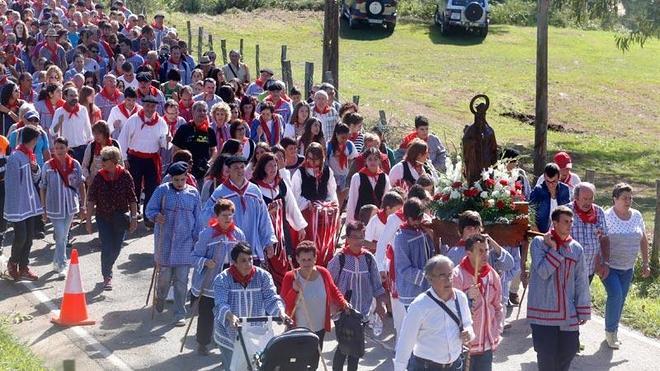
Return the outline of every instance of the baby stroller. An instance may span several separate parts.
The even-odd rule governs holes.
[[[241,319],[241,323],[254,324],[268,322],[265,331],[270,331],[270,338],[262,349],[255,349],[255,340],[252,331],[244,331],[242,324],[238,329],[238,340],[241,348],[234,347],[234,353],[242,353],[246,363],[241,362],[245,370],[254,371],[301,371],[316,370],[320,358],[319,349],[319,337],[307,328],[294,328],[276,336],[272,336],[272,322],[283,323],[282,319],[278,317],[249,317]],[[236,356],[232,360],[232,370],[241,370],[235,362]],[[262,340],[269,336],[267,334],[261,337]]]

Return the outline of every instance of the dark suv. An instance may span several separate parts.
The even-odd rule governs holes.
[[[347,19],[350,28],[355,28],[362,23],[372,25],[372,24],[383,25],[389,32],[393,32],[396,24],[397,12],[397,0],[342,0],[341,5],[341,15]]]
[[[455,28],[461,28],[465,30],[476,30],[480,36],[484,37],[488,34],[489,18],[489,7],[488,0],[438,0],[434,21],[440,28],[442,34],[445,35]]]

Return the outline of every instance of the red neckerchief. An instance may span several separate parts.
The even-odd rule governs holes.
[[[245,185],[240,189],[236,186],[233,183],[230,179],[227,179],[223,184],[230,190],[238,194],[241,204],[243,208],[243,213],[245,213],[247,207],[244,195],[248,187],[249,183],[248,181],[245,181]]]
[[[69,186],[69,176],[74,170],[74,161],[72,157],[67,154],[65,158],[64,168],[61,163],[58,159],[54,157],[49,160],[50,167],[57,171],[62,179],[62,180],[67,187]]]
[[[111,182],[116,180],[123,174],[124,170],[124,169],[121,165],[116,165],[114,174],[114,178],[111,173],[105,169],[102,169],[97,172],[99,173],[106,182]]]
[[[322,172],[323,173],[321,169],[317,167],[313,167],[305,160],[302,165],[302,167],[306,170],[312,170],[313,174],[317,181],[318,182],[322,176]]]
[[[262,79],[258,78],[255,80],[255,84],[260,87],[263,88],[265,83],[265,80],[260,80]]]
[[[147,121],[146,117],[145,119],[145,114],[143,109],[138,112],[138,117],[142,120],[143,124],[141,126],[141,130],[145,125],[150,127],[155,125],[157,124],[159,120],[159,116],[157,112],[154,112],[153,116]]]
[[[137,103],[130,112],[127,110],[125,102],[123,102],[119,104],[118,107],[120,111],[127,119],[135,113],[138,109]]]
[[[46,48],[50,53],[52,58],[51,62],[52,62],[55,64],[59,63],[58,62],[58,52],[57,54],[58,48],[58,44],[56,43],[53,48],[48,45],[48,42],[46,42],[43,46],[43,48]]]
[[[20,108],[21,104],[20,100],[17,100],[12,103],[7,103],[6,108],[10,111],[16,113],[17,113],[18,109]]]
[[[104,40],[100,40],[100,42],[99,42],[106,52],[106,53],[110,59],[114,59],[114,52],[110,46],[109,43]]]
[[[99,156],[102,149],[103,148],[107,146],[112,146],[113,144],[112,139],[110,138],[108,138],[105,144],[98,145],[100,144],[98,143],[97,142],[95,147],[94,145],[94,156]]]
[[[6,57],[5,62],[6,65],[16,65],[17,61],[17,57],[14,55],[10,57]]]
[[[0,78],[0,85],[4,85],[6,84],[8,80],[8,76],[6,75],[2,75]]]
[[[248,274],[249,275],[244,276],[239,272],[235,265],[232,264],[228,270],[229,274],[231,275],[235,282],[241,284],[245,289],[250,282],[253,278],[256,272],[256,268],[253,266],[251,270]]]
[[[456,246],[463,247],[467,246],[466,245],[466,240],[462,239],[459,239],[456,244]]]
[[[403,222],[405,222],[407,219],[404,214],[403,209],[401,208],[394,214]]]
[[[572,185],[572,175],[569,171],[569,173],[566,178],[562,179],[560,179],[560,183],[561,182],[567,185]]]
[[[369,178],[373,179],[374,183],[377,184],[379,178],[383,171],[379,168],[375,173],[371,171],[365,166],[358,172],[365,175]],[[377,200],[378,198],[375,192],[375,184],[372,188],[370,184],[369,183],[369,187],[371,191],[372,196],[374,200]]]
[[[353,142],[355,142],[358,138],[360,134],[360,132],[356,132],[358,133],[351,133],[349,137],[349,141],[350,140]]]
[[[214,230],[213,234],[213,238],[225,235],[229,240],[237,240],[234,236],[234,232],[236,227],[234,223],[232,222],[227,229],[223,229],[220,225],[216,217],[212,217],[209,221],[208,225]]]
[[[282,95],[284,96],[280,96],[278,102],[276,103],[274,103],[274,111],[278,111],[281,107],[281,106],[290,101],[290,98],[285,94]],[[270,95],[264,100],[268,101],[273,102],[274,100],[272,95]]]
[[[174,120],[170,121],[167,117],[167,115],[164,115],[163,118],[168,126],[170,134],[173,136],[176,130],[176,126],[178,122],[178,116],[175,117]]]
[[[342,250],[342,253],[348,256],[351,256],[358,257],[358,258],[366,253],[366,251],[365,249],[361,249],[358,253],[353,252],[349,247],[347,244]]]
[[[268,127],[268,123],[261,118],[259,118],[260,126],[266,136],[267,142],[272,145],[275,145],[279,139],[280,135],[280,131],[279,118],[278,120],[274,113],[272,116],[273,128],[274,130],[272,134]]]
[[[153,29],[161,31],[164,29],[164,26],[162,25],[159,26],[154,20],[151,25]]]
[[[551,236],[553,241],[555,241],[558,250],[563,246],[569,247],[568,246],[568,244],[572,241],[572,237],[569,235],[566,239],[562,239],[553,227],[550,232],[551,232]]]
[[[189,106],[186,106],[184,101],[180,99],[179,104],[179,111],[180,111],[179,115],[185,119],[187,121],[188,121],[192,120],[192,116],[191,109],[194,102],[192,100]]]
[[[273,183],[271,184],[266,183],[264,180],[256,180],[254,181],[257,185],[269,190],[274,193],[279,193],[279,189],[280,180],[279,176],[276,176]]]
[[[486,264],[480,268],[477,278],[477,281],[479,285],[480,291],[484,292],[485,288],[483,284],[483,278],[487,276],[492,269],[489,264]],[[475,276],[475,270],[472,264],[467,256],[464,256],[460,263],[460,267],[465,270],[473,276]]]
[[[78,113],[80,109],[80,104],[76,104],[72,107],[67,103],[65,103],[62,107],[68,114],[69,112],[69,119],[70,119],[74,116],[78,117]]]
[[[157,98],[159,90],[152,86],[149,86],[149,93],[147,94],[146,95],[141,92],[141,89],[138,89],[137,94],[139,98],[143,98],[144,96],[149,95],[153,96]]]
[[[18,120],[20,121],[16,122],[16,129],[19,129],[25,126],[25,122],[22,120]]]
[[[59,108],[64,106],[65,102],[63,99],[58,100],[55,105],[55,107],[53,107],[53,106],[50,99],[46,97],[45,101],[45,105],[51,116],[53,116],[56,108]]]
[[[197,188],[198,185],[196,180],[194,176],[188,172],[186,175],[186,184],[187,184],[193,187]]]
[[[117,102],[120,97],[120,93],[119,89],[114,88],[112,94],[108,94],[105,88],[103,88],[100,93],[101,97],[102,96],[112,103],[117,103]]]
[[[315,104],[314,109],[314,111],[320,114],[326,114],[330,112],[330,107],[329,105],[325,107],[322,111],[319,111],[317,106]]]
[[[28,158],[31,164],[37,163],[36,162],[36,157],[33,151],[29,148],[23,144],[20,144],[15,148],[19,151],[24,153]]]
[[[22,91],[20,94],[20,99],[22,99],[28,102],[29,103],[34,103],[35,94],[34,90],[30,88],[29,92],[25,94]],[[49,101],[49,99],[45,99],[48,101]]]
[[[598,214],[594,205],[592,204],[589,210],[588,211],[584,211],[576,204],[578,203],[574,201],[574,208],[575,212],[583,223],[588,224],[596,224],[598,220]]]
[[[347,145],[346,143],[341,144],[337,142],[337,148],[335,148],[335,154],[338,158],[338,161],[340,169],[345,169],[348,165],[348,157],[346,153],[346,149]]]
[[[203,133],[208,133],[208,128],[209,126],[208,121],[209,120],[205,119],[204,120],[199,127],[192,120],[190,123],[193,127],[194,130]]]
[[[385,211],[386,210],[379,210],[376,214],[380,222],[384,225],[386,225],[388,217],[388,216]]]
[[[413,132],[405,136],[401,143],[400,147],[398,148],[405,149],[403,150],[407,149],[411,142],[418,137],[416,131]]]

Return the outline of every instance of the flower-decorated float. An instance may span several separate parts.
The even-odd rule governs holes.
[[[480,179],[469,183],[464,177],[462,158],[458,156],[454,162],[448,157],[446,161],[446,172],[440,173],[436,189],[436,193],[430,207],[435,217],[432,225],[436,238],[441,237],[444,245],[455,246],[460,237],[457,223],[458,215],[467,210],[477,211],[481,216],[486,233],[503,246],[516,246],[526,241],[530,225],[530,210],[522,192],[522,184],[517,180],[520,174],[518,170],[507,171],[506,163],[503,159],[482,171]]]

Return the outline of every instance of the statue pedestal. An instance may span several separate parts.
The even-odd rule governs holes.
[[[485,233],[489,235],[502,246],[518,246],[527,240],[528,222],[528,218],[526,215],[516,219],[512,224],[489,224],[484,226]],[[455,247],[460,238],[457,222],[437,219],[433,218],[432,226],[434,233],[434,241],[439,237],[442,238],[442,244]]]

